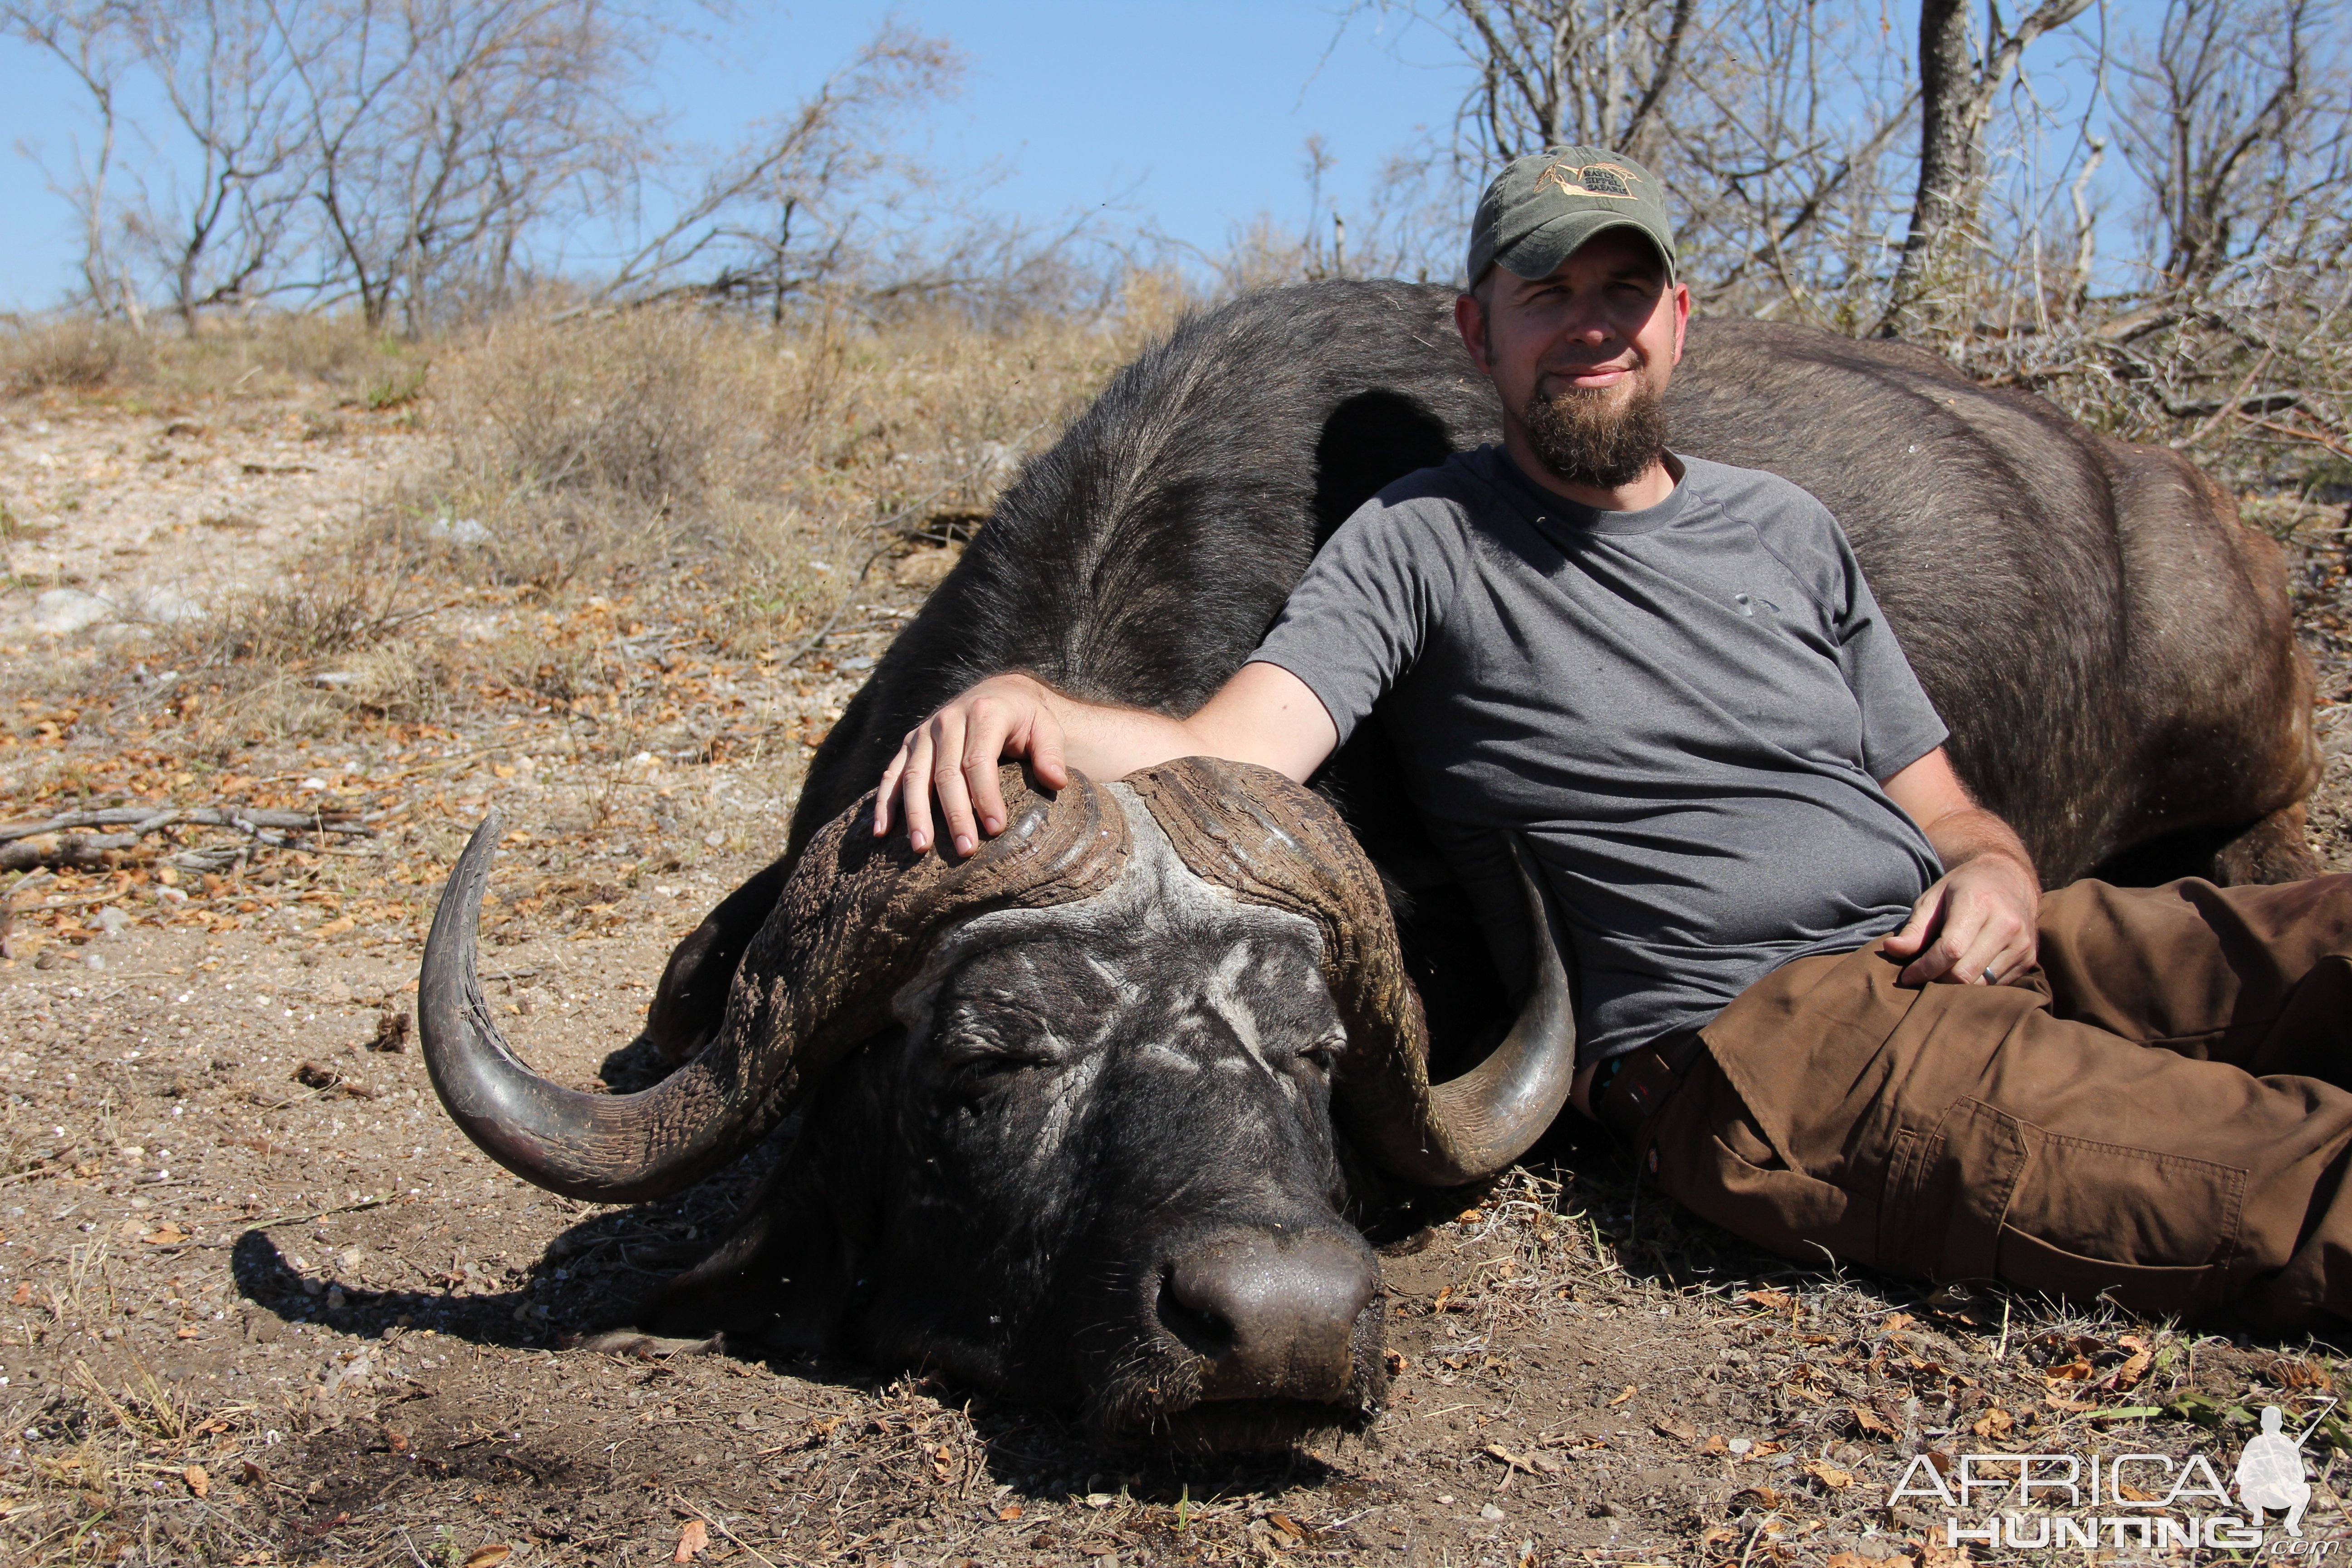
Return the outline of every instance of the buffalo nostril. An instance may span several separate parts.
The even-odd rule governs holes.
[[[1328,1401],[1342,1397],[1351,1382],[1354,1328],[1377,1287],[1377,1271],[1359,1241],[1332,1234],[1277,1237],[1262,1232],[1238,1232],[1213,1238],[1171,1261],[1161,1291],[1161,1320],[1177,1338],[1207,1360],[1203,1398],[1280,1397]]]
[[[1213,1301],[1200,1299],[1196,1283],[1194,1300],[1187,1300],[1172,1276],[1163,1279],[1157,1311],[1162,1326],[1188,1348],[1206,1357],[1222,1356],[1230,1351],[1236,1338],[1234,1328],[1218,1310]]]

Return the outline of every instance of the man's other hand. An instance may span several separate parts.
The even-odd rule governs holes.
[[[972,854],[982,830],[992,836],[1003,830],[1008,815],[998,784],[998,763],[1006,757],[1025,757],[1040,782],[1057,790],[1068,783],[1063,727],[1053,710],[1049,689],[1030,677],[1010,673],[983,680],[944,706],[907,734],[883,774],[877,796],[873,832],[877,838],[889,832],[893,795],[901,796],[910,848],[920,853],[932,843],[932,800],[935,794],[950,843],[960,857]]]
[[[1916,821],[1948,871],[1920,895],[1906,925],[1883,941],[1880,951],[1890,958],[1908,961],[1899,978],[1900,984],[2007,984],[2037,963],[2040,882],[2027,850],[2010,826],[1971,799],[1939,745],[1882,783],[1889,797]]]
[[[1880,951],[1894,960],[1909,960],[1897,980],[1906,987],[1930,984],[2004,984],[2026,973],[2036,963],[2039,885],[2032,868],[2011,856],[1995,851],[1974,856],[1932,884],[1915,903],[1909,921],[1882,942]]]

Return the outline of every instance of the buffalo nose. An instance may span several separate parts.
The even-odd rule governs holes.
[[[1352,1382],[1351,1345],[1355,1323],[1372,1297],[1378,1279],[1373,1262],[1355,1239],[1312,1232],[1296,1237],[1265,1233],[1233,1233],[1199,1245],[1173,1260],[1167,1276],[1167,1295],[1177,1310],[1168,1314],[1170,1329],[1207,1360],[1201,1397],[1207,1400],[1273,1397],[1328,1402],[1342,1398]]]

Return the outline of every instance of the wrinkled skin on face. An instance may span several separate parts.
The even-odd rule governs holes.
[[[800,1136],[733,1242],[672,1288],[656,1328],[673,1332],[730,1331],[897,1364],[929,1366],[1025,1398],[1082,1404],[1100,1429],[1220,1447],[1276,1442],[1369,1413],[1384,1393],[1376,1261],[1343,1213],[1348,1188],[1331,1116],[1331,1073],[1345,1040],[1322,974],[1317,929],[1299,916],[1239,901],[1190,874],[1130,797],[1138,851],[1119,882],[1101,896],[1056,908],[986,913],[942,935],[922,972],[894,999],[900,1027],[845,1061],[808,1105]]]

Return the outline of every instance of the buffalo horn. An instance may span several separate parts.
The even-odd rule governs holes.
[[[1398,1176],[1430,1185],[1455,1185],[1483,1179],[1507,1166],[1538,1138],[1565,1104],[1574,1078],[1576,1033],[1569,975],[1530,856],[1516,837],[1511,843],[1530,918],[1534,967],[1529,992],[1508,1035],[1475,1068],[1433,1087],[1427,1079],[1428,1037],[1421,1002],[1407,974],[1380,877],[1335,812],[1323,799],[1271,770],[1208,758],[1189,758],[1129,776],[1189,868],[1244,900],[1304,914],[1322,928],[1325,975],[1350,1040],[1335,1089],[1349,1124],[1377,1161]]]
[[[1055,905],[1101,891],[1117,879],[1129,849],[1125,818],[1105,793],[1079,775],[1058,793],[1028,786],[1017,766],[1004,769],[1010,826],[964,860],[910,852],[902,835],[873,838],[871,795],[814,837],[736,972],[718,1033],[673,1074],[640,1094],[605,1095],[564,1088],[531,1070],[509,1047],[484,1003],[476,972],[479,907],[501,826],[495,812],[477,829],[452,873],[427,938],[417,1005],[424,1057],[437,1095],[467,1136],[506,1168],[535,1184],[589,1202],[638,1202],[673,1193],[739,1156],[774,1126],[836,1059],[889,1025],[888,998],[914,970],[941,921],[1005,907]]]

